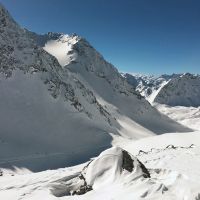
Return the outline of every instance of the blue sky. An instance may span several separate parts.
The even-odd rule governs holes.
[[[22,26],[38,33],[55,32],[72,33],[76,33],[86,38],[106,59],[117,67],[120,71],[127,72],[132,72],[148,74],[176,73],[185,72],[200,73],[200,0],[0,0],[9,11],[16,21]]]

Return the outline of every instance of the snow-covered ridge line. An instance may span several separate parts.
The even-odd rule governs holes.
[[[200,105],[200,92],[199,88],[200,84],[200,75],[196,74],[184,73],[182,74],[162,75],[158,77],[154,76],[123,74],[123,75],[132,86],[142,95],[150,102],[155,102],[163,104],[165,104],[173,106],[192,106],[196,107]]]
[[[79,65],[87,71],[93,73],[97,76],[105,79],[108,83],[113,85],[114,89],[126,95],[130,93],[134,94],[140,98],[141,98],[140,94],[135,91],[126,81],[112,64],[104,60],[103,56],[92,47],[88,41],[82,37],[75,34],[70,35],[64,34],[54,33],[50,33],[42,35],[38,35],[34,33],[28,31],[28,33],[33,40],[36,41],[39,46],[52,55],[56,57],[58,61],[64,69],[68,69],[73,70],[74,66]]]
[[[43,44],[43,48],[46,48],[46,44],[53,43],[60,47],[65,48],[65,50],[63,54],[63,58],[66,59],[68,64],[62,66],[64,70],[69,70],[76,78],[90,89],[101,102],[104,102],[104,105],[109,113],[113,113],[113,107],[109,109],[110,105],[113,105],[120,110],[124,110],[120,102],[125,101],[131,101],[131,97],[133,102],[138,102],[134,109],[133,107],[132,112],[149,113],[152,109],[146,100],[136,91],[134,89],[118,71],[113,65],[104,60],[103,56],[92,47],[88,41],[80,37],[79,39],[74,42],[69,42],[70,40],[74,41],[74,37],[78,35],[72,36],[67,35],[67,40],[63,44],[57,39],[51,38]],[[54,56],[61,62],[64,61],[56,54],[59,54],[55,48],[49,46],[46,50]],[[144,124],[150,124],[148,123],[144,123],[143,119],[138,116],[131,114],[131,119],[144,126]],[[124,116],[130,111],[125,110]],[[113,100],[118,101],[116,106]],[[139,104],[141,108],[136,108]],[[152,126],[148,127],[151,131]],[[120,109],[118,108],[120,103]],[[152,112],[156,112],[155,110]],[[146,108],[144,109],[142,107]]]
[[[134,88],[143,96],[148,99],[154,99],[156,95],[156,93],[164,83],[166,83],[172,79],[177,77],[181,75],[180,74],[176,74],[168,75],[165,74],[160,76],[149,75],[133,74],[126,73],[122,73],[123,76],[125,77],[129,84],[133,85]]]
[[[80,88],[82,91],[82,95],[86,96],[87,100],[90,103],[96,104],[98,108],[99,112],[103,113],[107,119],[106,119],[110,124],[110,120],[108,118],[108,113],[100,105],[94,96],[92,92],[85,88],[83,84],[74,77],[67,72],[63,70],[59,64],[58,65],[57,59],[52,56],[36,44],[34,40],[30,40],[37,34],[31,34],[31,32],[21,28],[10,16],[6,10],[2,8],[1,13],[4,22],[2,29],[2,36],[1,49],[2,53],[0,56],[1,61],[0,72],[4,74],[8,77],[12,76],[12,71],[16,69],[20,69],[25,73],[36,73],[41,74],[41,78],[48,87],[51,94],[54,98],[58,98],[58,96],[62,96],[66,100],[71,101],[71,103],[78,111],[82,111],[86,114],[91,117],[91,113],[86,108],[79,100],[79,94],[77,95],[76,88]],[[63,34],[53,33],[49,33],[48,35],[40,36],[44,39],[51,37],[56,38],[64,43],[67,36]],[[76,41],[80,39],[77,35],[72,37]],[[6,41],[6,44],[2,43]]]
[[[191,106],[196,107],[200,106],[200,75],[194,75],[189,73],[185,73],[178,77],[172,79],[161,89],[159,93],[156,97],[154,101],[162,104],[166,104],[172,106],[187,106],[187,107]]]

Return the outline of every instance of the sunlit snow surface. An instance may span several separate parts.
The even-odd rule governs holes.
[[[95,170],[105,171],[108,170],[109,174],[102,174],[96,178],[93,176],[93,181],[96,180],[98,184],[98,187],[94,187],[93,190],[83,195],[68,196],[63,193],[60,197],[55,196],[55,191],[61,192],[67,188],[66,182],[79,174],[83,168],[87,163],[74,167],[55,170],[50,170],[38,173],[32,173],[24,172],[26,175],[17,175],[13,172],[3,171],[5,174],[0,179],[0,195],[1,199],[11,200],[20,199],[38,200],[42,198],[46,200],[57,199],[102,199],[109,200],[114,199],[118,200],[123,199],[147,199],[158,200],[162,199],[171,200],[198,200],[200,195],[200,173],[199,169],[200,163],[200,132],[195,132],[191,133],[173,133],[150,137],[134,142],[130,140],[125,141],[121,140],[118,145],[120,145],[138,158],[147,167],[151,174],[151,178],[143,178],[136,170],[129,175],[117,172],[116,169],[117,165],[121,165],[119,161],[115,161],[116,150],[108,151],[100,155],[99,159],[106,155],[109,155],[115,165],[112,165],[104,160],[102,166],[95,164],[90,169],[90,175],[95,175]]]
[[[61,35],[58,39],[54,40],[50,40],[45,44],[44,49],[45,50],[56,57],[57,58],[60,65],[63,66],[64,66],[70,63],[71,59],[70,60],[70,56],[67,56],[68,52],[73,49],[72,48],[73,44],[74,44],[78,41],[77,37],[71,37],[67,35]]]
[[[200,130],[200,107],[193,107],[175,106],[169,106],[164,104],[160,104],[154,103],[153,104],[159,111],[176,121],[186,126],[195,130]]]
[[[0,128],[0,200],[44,199],[106,199],[154,199],[183,200],[200,199],[199,168],[200,140],[199,133],[182,133],[190,130],[161,114],[127,84],[118,72],[116,68],[104,60],[102,56],[84,39],[74,36],[63,35],[48,41],[44,47],[52,56],[36,45],[26,30],[19,27],[4,8],[0,5],[1,32],[0,37],[2,69],[0,80]],[[149,169],[152,178],[143,178],[137,169],[128,173],[121,168],[121,154],[118,148],[105,151],[91,163],[89,173],[90,179],[85,179],[93,186],[92,190],[81,196],[70,196],[65,191],[82,170],[88,163],[68,168],[33,173],[30,171],[38,171],[72,165],[87,161],[90,157],[98,155],[101,150],[111,147],[111,145],[123,148],[133,155],[138,157]],[[173,134],[151,137],[144,139],[140,138],[167,132],[180,132]],[[133,166],[138,166],[136,161]],[[138,143],[134,139],[140,139]]]

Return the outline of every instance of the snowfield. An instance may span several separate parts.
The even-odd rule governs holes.
[[[114,147],[103,152],[99,156],[84,164],[73,167],[54,170],[49,170],[37,173],[26,173],[23,175],[18,175],[13,172],[13,176],[7,173],[0,178],[0,196],[4,199],[8,200],[21,199],[37,200],[41,199],[88,199],[103,199],[107,200],[134,199],[145,199],[158,200],[162,199],[169,200],[198,200],[200,196],[200,174],[199,170],[200,160],[200,132],[195,132],[191,133],[173,133],[150,137],[136,141],[122,142],[118,143],[124,145],[128,151],[125,157],[122,149],[118,147]],[[84,183],[84,179],[88,185],[88,189]],[[140,162],[146,166],[141,167]],[[78,192],[83,192],[79,196]],[[83,184],[82,190],[79,189]],[[74,190],[77,192],[72,195]],[[133,157],[133,154],[138,157]]]
[[[193,107],[175,106],[170,106],[163,104],[153,103],[154,107],[155,107],[162,113],[166,115],[172,119],[194,130],[200,130],[200,107]]]

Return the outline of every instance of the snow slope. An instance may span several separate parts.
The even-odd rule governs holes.
[[[16,166],[26,168],[33,171],[40,171],[46,169],[67,166],[85,161],[111,145],[112,139],[109,133],[119,134],[119,125],[111,114],[106,111],[94,95],[92,91],[87,88],[67,70],[64,70],[59,64],[56,59],[37,45],[27,30],[21,28],[12,18],[3,6],[0,6],[0,18],[1,22],[0,27],[1,34],[0,35],[0,70],[1,74],[0,79],[0,110],[0,124],[1,128],[0,137],[0,167],[6,167],[11,169]],[[151,132],[141,127],[142,135],[134,133],[136,138],[146,136]]]
[[[108,131],[110,126],[103,122],[96,123],[84,116],[86,115],[79,112],[68,103],[64,102],[61,98],[55,99],[51,97],[46,87],[37,75],[23,74],[17,71],[12,77],[5,81],[1,79],[0,89],[1,93],[0,101],[1,111],[1,129],[0,140],[2,141],[0,147],[0,166],[12,168],[13,164],[19,167],[25,167],[35,171],[75,164],[83,161],[94,155],[104,149],[110,146],[111,138],[106,132],[106,125]],[[76,147],[74,146],[74,142],[76,142]],[[79,126],[76,125],[78,120]],[[105,130],[101,127],[105,126]]]
[[[178,124],[161,114],[155,109],[138,93],[134,90],[120,74],[115,67],[111,64],[105,61],[103,57],[84,39],[76,35],[72,35],[71,38],[69,36],[61,35],[58,39],[52,38],[43,46],[46,48],[46,44],[51,43],[56,43],[57,47],[60,43],[60,40],[65,40],[66,49],[65,54],[67,56],[66,60],[72,60],[68,65],[63,65],[63,68],[72,72],[75,77],[94,93],[99,102],[105,107],[108,112],[112,114],[119,124],[120,135],[121,133],[131,138],[136,138],[131,132],[130,134],[131,128],[135,132],[141,133],[148,132],[160,134],[161,133],[170,132],[174,130],[179,131],[184,131],[185,129]],[[57,55],[57,49],[51,48],[53,49],[45,49],[59,60],[60,59]],[[71,50],[69,52],[69,45]],[[62,60],[58,62],[62,63]],[[125,105],[131,105],[129,106],[123,106]],[[62,46],[63,49],[63,43]]]
[[[200,106],[200,76],[198,75],[194,75],[187,73],[180,76],[169,81],[160,91],[154,100],[156,102],[173,106],[191,106],[196,107]]]
[[[193,75],[188,73],[186,74],[181,74],[163,75],[157,78],[153,76],[135,75],[127,74],[123,74],[127,81],[135,87],[137,91],[141,93],[155,108],[172,119],[186,126],[195,130],[200,130],[200,112],[199,114],[200,94],[199,86],[200,80],[199,75]]]
[[[155,102],[162,104],[166,104],[172,106],[189,106],[198,107],[200,104],[200,100],[199,102],[200,96],[200,76],[188,73],[183,74],[161,75],[160,77],[140,75],[138,75],[126,74],[128,73],[124,74],[123,75],[130,84],[133,85],[136,90],[137,91],[147,99],[150,103]]]
[[[189,129],[169,119],[152,108],[148,102],[137,93],[133,89],[111,64],[107,63],[99,53],[85,40],[76,35],[68,36],[61,34],[56,34],[50,33],[43,36],[32,33],[20,27],[12,18],[3,6],[0,6],[0,92],[2,95],[0,97],[0,124],[1,128],[0,135],[0,168],[4,167],[11,169],[15,167],[26,168],[33,171],[38,171],[67,166],[80,163],[87,160],[91,157],[96,155],[101,151],[111,146],[115,135],[134,140],[156,134],[173,131],[189,131]],[[47,51],[57,52],[53,57],[38,45],[43,45]],[[63,51],[66,44],[66,52]],[[57,60],[54,56],[60,56]],[[65,60],[64,55],[67,56]]]
[[[167,75],[165,74],[157,77],[152,75],[144,75],[136,74],[122,73],[123,77],[125,77],[129,84],[133,85],[134,88],[151,103],[152,103],[157,95],[160,91],[163,86],[166,85],[171,79],[181,76],[178,74]]]
[[[1,34],[0,35],[0,70],[1,74],[0,79],[0,106],[1,110],[0,115],[0,124],[1,128],[0,137],[0,167],[5,167],[12,168],[13,166],[24,167],[34,171],[71,165],[88,159],[109,146],[112,139],[108,132],[117,133],[116,129],[111,127],[111,123],[115,124],[115,121],[110,115],[99,103],[91,91],[84,87],[84,85],[69,73],[63,70],[55,58],[39,47],[36,44],[29,36],[25,30],[19,27],[6,10],[0,5],[0,18],[1,22],[0,27]]]
[[[195,130],[200,130],[200,107],[193,107],[175,106],[171,106],[163,104],[153,103],[154,107],[164,114],[176,121],[186,126]]]
[[[88,200],[93,199],[117,200],[124,199],[129,200],[136,199],[134,200],[145,199],[158,200],[162,199],[167,200],[198,200],[200,196],[200,175],[199,171],[200,157],[200,132],[194,132],[192,133],[172,133],[155,136],[142,139],[135,142],[129,140],[129,143],[124,143],[124,145],[130,153],[124,154],[122,149],[118,147],[109,149],[103,152],[97,157],[87,163],[74,167],[55,170],[50,170],[38,173],[31,173],[24,175],[3,175],[0,179],[0,197],[10,200],[19,199],[39,200],[41,198],[50,200],[63,199],[86,199]],[[148,171],[151,177],[145,175]],[[141,168],[141,162],[145,165]],[[80,187],[83,183],[83,186],[80,191]],[[123,145],[121,141],[118,145]],[[82,191],[82,195],[77,195]]]

